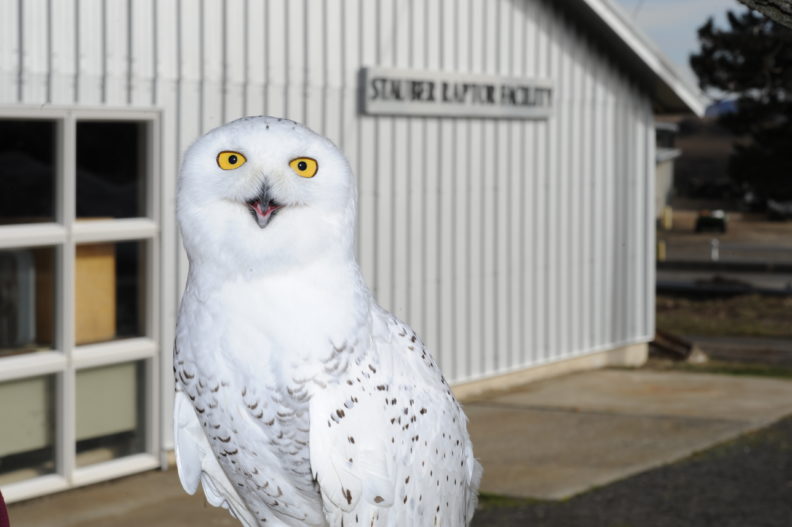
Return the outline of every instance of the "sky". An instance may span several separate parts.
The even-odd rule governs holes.
[[[736,0],[611,0],[621,7],[623,11],[643,33],[651,39],[680,70],[692,84],[696,84],[696,78],[689,66],[688,56],[692,53],[698,51],[697,30],[709,17],[714,17],[717,25],[725,26],[725,14],[727,10],[741,11],[746,8]]]

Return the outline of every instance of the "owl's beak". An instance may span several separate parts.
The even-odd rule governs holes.
[[[247,201],[247,205],[258,226],[262,229],[268,225],[274,217],[284,206],[275,201],[272,196],[271,191],[268,185],[263,184],[258,196],[251,200]]]

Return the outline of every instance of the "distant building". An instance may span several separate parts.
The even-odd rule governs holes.
[[[552,372],[643,361],[654,327],[655,112],[702,112],[696,93],[608,0],[464,0],[449,2],[232,0],[195,2],[104,0],[3,2],[0,25],[0,406],[0,484],[7,499],[15,501],[166,465],[171,444],[171,355],[178,300],[187,269],[174,218],[176,180],[181,153],[202,132],[243,115],[264,113],[296,119],[329,136],[348,156],[360,182],[359,254],[364,274],[381,302],[420,332],[460,394],[514,383]]]
[[[659,122],[655,123],[656,141],[655,215],[659,218],[662,214],[665,207],[669,205],[674,189],[675,160],[681,155],[681,150],[676,147],[676,136],[678,132],[678,125],[671,122]]]

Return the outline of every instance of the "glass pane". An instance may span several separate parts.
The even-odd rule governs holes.
[[[75,339],[77,345],[107,341],[122,338],[145,335],[144,318],[146,282],[145,269],[145,259],[146,247],[145,242],[133,241],[129,242],[85,244],[76,246],[75,279]]]
[[[144,417],[145,399],[145,361],[140,361],[78,371],[76,375],[76,416],[77,466],[85,466],[145,451]]]
[[[81,121],[77,123],[76,131],[77,135],[77,192],[76,213],[78,218],[121,218],[146,216],[145,193],[145,172],[147,164],[146,139],[146,123],[134,122]]]
[[[0,383],[0,421],[3,425],[0,435],[0,486],[54,472],[54,444],[55,430],[54,393],[55,387],[54,376],[44,376]]]
[[[15,354],[52,349],[54,340],[54,306],[55,292],[54,271],[56,251],[54,247],[0,250],[0,357]]]
[[[22,223],[49,222],[55,220],[56,126],[55,121],[0,119],[0,225]]]

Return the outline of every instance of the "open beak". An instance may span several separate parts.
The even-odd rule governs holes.
[[[251,200],[247,201],[247,205],[253,217],[260,228],[266,227],[274,217],[284,206],[278,203],[272,198],[270,189],[268,185],[263,184],[258,196]]]

